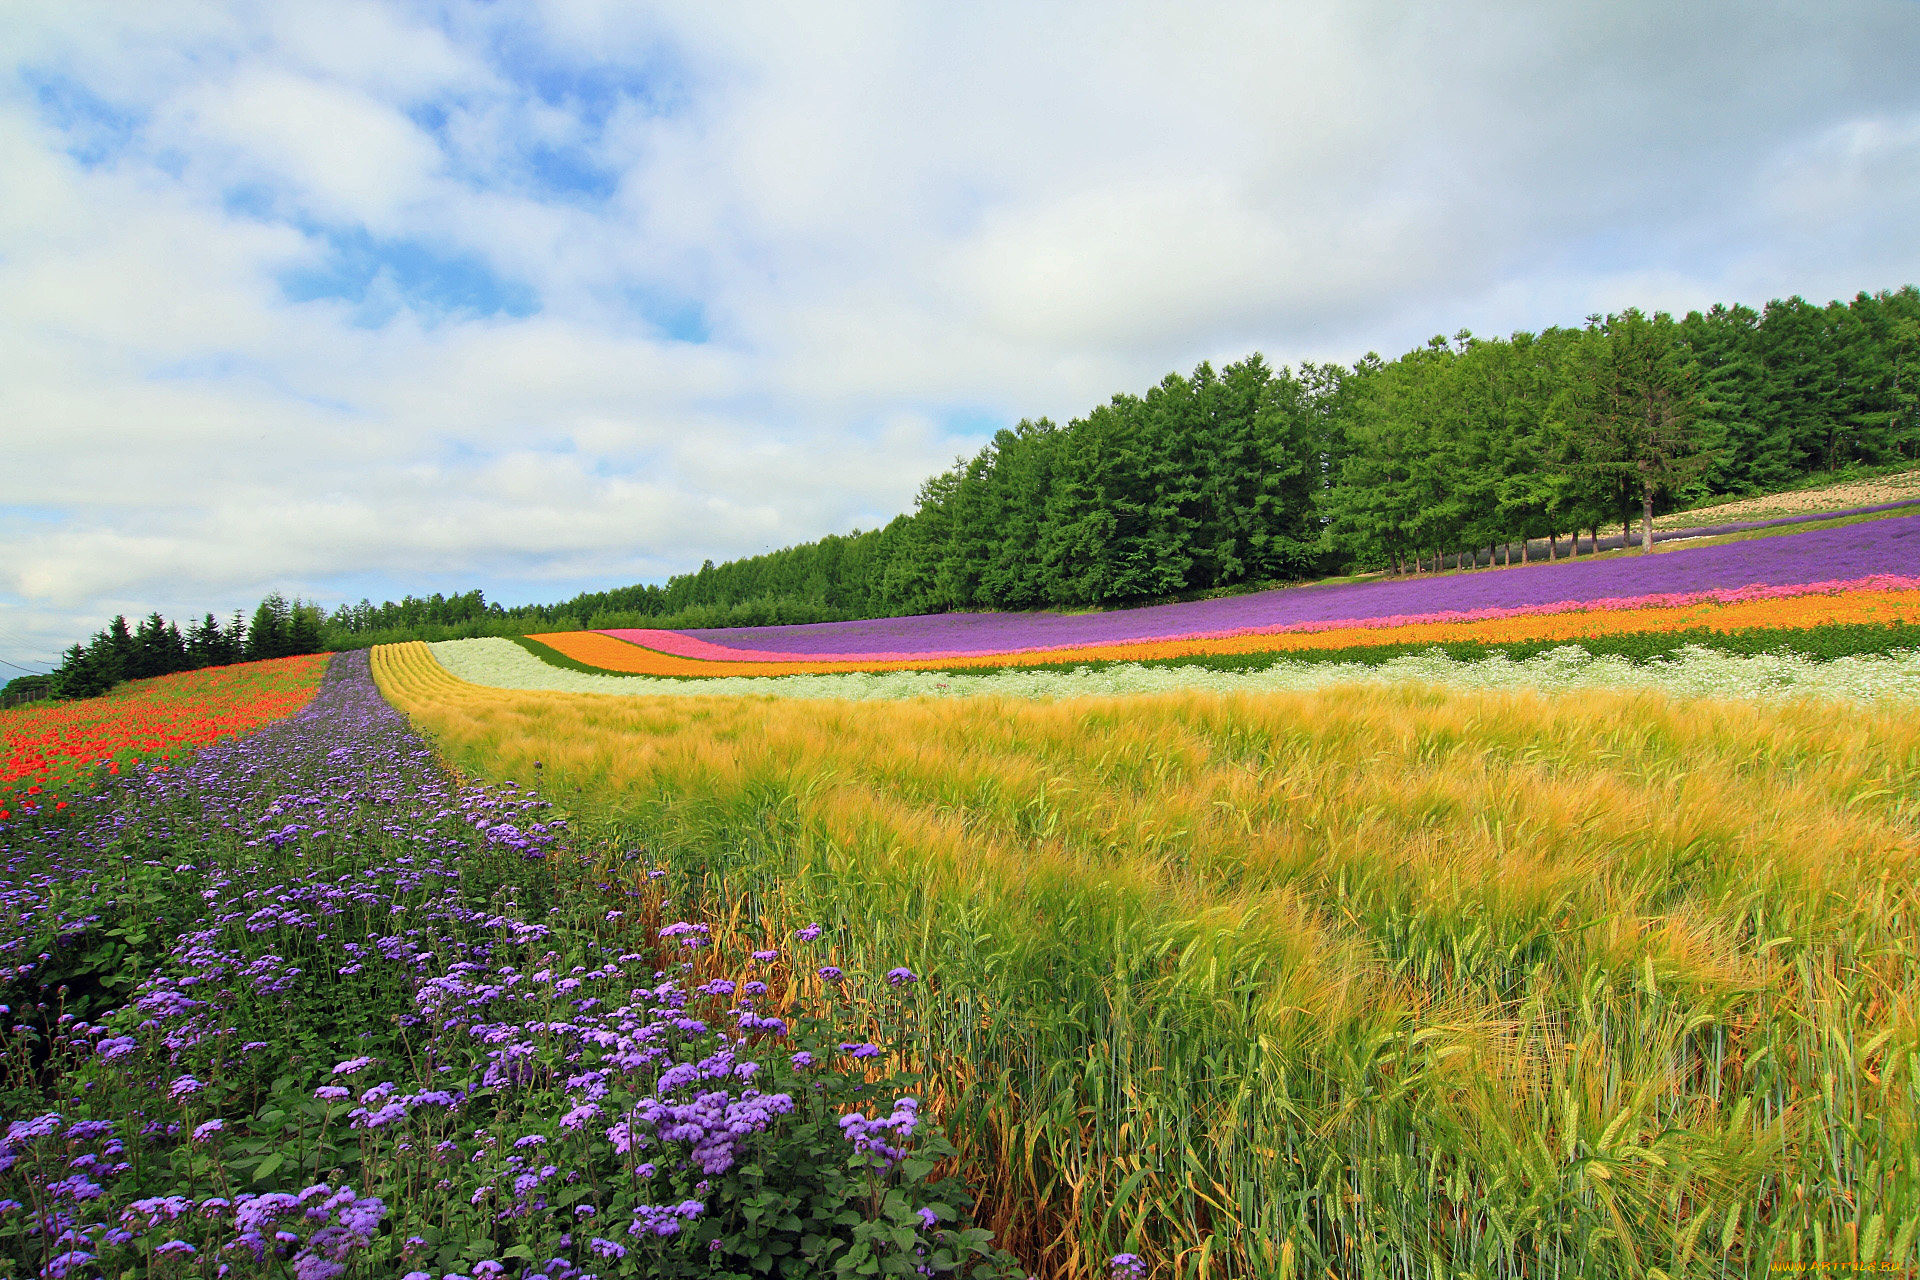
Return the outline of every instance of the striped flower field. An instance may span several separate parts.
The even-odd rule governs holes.
[[[0,1261],[71,1279],[143,1274],[583,1280],[591,1276],[920,1275],[1087,1280],[1746,1277],[1903,1272],[1920,1252],[1920,516],[1733,544],[1405,580],[1334,583],[1113,613],[936,616],[744,631],[591,631],[388,645],[331,659],[296,659],[134,684],[103,699],[13,717],[8,783],[55,763],[212,744],[181,765],[131,767],[50,814],[42,792],[0,817],[12,1040],[0,1044]]]
[[[1798,632],[1833,627],[1901,628],[1920,625],[1920,516],[1900,516],[1864,524],[1640,557],[1576,561],[1394,581],[1313,585],[1230,598],[1093,614],[949,614],[848,623],[710,631],[622,629],[533,635],[537,652],[578,668],[630,675],[687,678],[760,677],[1151,662],[1185,658],[1292,654],[1383,646],[1557,644],[1625,636]]]

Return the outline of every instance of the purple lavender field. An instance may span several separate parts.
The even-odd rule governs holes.
[[[877,652],[957,654],[1172,638],[1203,633],[1343,619],[1370,619],[1443,611],[1518,607],[1617,597],[1920,574],[1920,515],[1887,518],[1867,523],[1637,557],[1580,559],[1413,579],[1289,587],[1235,597],[1088,614],[1030,613],[954,613],[823,624],[695,630],[684,633],[722,646],[813,655],[847,655]]]
[[[961,1188],[926,1176],[953,1148],[920,1121],[908,1078],[876,1070],[884,1049],[871,1039],[924,995],[906,969],[872,981],[834,969],[819,930],[741,947],[669,912],[671,884],[635,854],[585,847],[533,792],[459,784],[376,692],[364,652],[337,656],[314,703],[280,726],[200,752],[184,769],[132,771],[58,820],[0,825],[0,1124],[0,1275],[54,1277],[154,1275],[449,1278],[819,1274],[877,1259],[880,1274],[1008,1275],[1012,1266],[967,1219]],[[819,969],[824,996],[798,1000],[792,965]]]

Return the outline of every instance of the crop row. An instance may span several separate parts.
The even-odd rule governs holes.
[[[1174,644],[1217,646],[1232,640],[1247,649],[1285,647],[1291,637],[1294,647],[1322,647],[1388,630],[1418,643],[1430,639],[1436,629],[1466,624],[1507,624],[1510,629],[1475,632],[1489,642],[1533,638],[1534,619],[1558,614],[1580,634],[1594,635],[1611,625],[1635,625],[1636,619],[1609,619],[1610,614],[1643,614],[1647,630],[1684,629],[1687,617],[1719,618],[1717,606],[1744,605],[1820,596],[1858,596],[1870,613],[1875,605],[1894,605],[1885,612],[1897,616],[1920,588],[1920,576],[1883,574],[1855,580],[1838,580],[1563,600],[1538,604],[1436,609],[1424,613],[1373,615],[1282,623],[1219,631],[1143,636],[1131,641],[1049,648],[838,653],[839,660],[930,665],[985,656],[1023,658],[1139,650]],[[773,662],[816,662],[819,656],[802,652],[724,647],[686,633],[646,629],[608,629],[603,634],[672,656],[707,660]],[[1803,599],[1789,616],[1795,616],[1815,603]],[[1676,611],[1694,609],[1693,616]]]
[[[950,613],[831,624],[693,631],[686,634],[719,646],[796,653],[816,658],[882,653],[988,653],[1113,644],[1323,623],[1512,608],[1756,586],[1791,586],[1920,573],[1920,514],[1757,540],[1643,555],[1578,560],[1391,580],[1317,584],[1207,600],[1093,613]]]
[[[1503,609],[1495,615],[1462,619],[1455,615],[1298,625],[1291,629],[987,653],[941,653],[896,658],[719,660],[666,653],[634,641],[629,633],[572,632],[540,634],[530,638],[571,660],[607,671],[663,676],[761,676],[896,671],[936,666],[947,669],[1165,660],[1184,656],[1271,653],[1378,645],[1480,644],[1566,642],[1609,636],[1707,631],[1717,632],[1920,623],[1920,580],[1882,578],[1843,583],[1821,582],[1798,587],[1766,587],[1708,593],[1678,605],[1658,596],[1604,601],[1591,608]]]
[[[816,675],[740,676],[692,680],[572,669],[541,658],[512,640],[489,638],[437,642],[424,647],[458,680],[490,688],[649,697],[767,696],[809,699],[880,699],[989,696],[1047,699],[1203,690],[1246,693],[1302,691],[1347,684],[1421,683],[1448,689],[1529,689],[1548,692],[1594,689],[1652,690],[1683,697],[1754,699],[1839,699],[1863,703],[1920,702],[1920,653],[1913,649],[1818,660],[1788,648],[1756,653],[1727,653],[1692,640],[1668,656],[1637,662],[1623,656],[1596,656],[1579,644],[1563,644],[1515,661],[1499,651],[1460,660],[1438,648],[1396,653],[1382,661],[1360,661],[1370,650],[1347,650],[1341,661],[1304,661],[1283,657],[1248,669],[1219,669],[1197,661],[1151,665],[1115,663],[1083,667],[1032,667],[986,671],[909,670]],[[1757,643],[1824,634],[1764,632],[1747,638]],[[1920,639],[1920,627],[1901,631],[1909,645]],[[1885,635],[1872,629],[1869,644]]]

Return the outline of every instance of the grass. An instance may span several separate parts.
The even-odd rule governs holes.
[[[542,775],[548,792],[690,878],[706,901],[775,921],[838,923],[849,946],[928,973],[925,1052],[939,1113],[953,1127],[1005,1241],[1046,1276],[1094,1276],[1123,1247],[1148,1255],[1164,1276],[1747,1276],[1772,1264],[1911,1259],[1920,1230],[1920,948],[1920,725],[1901,713],[1676,702],[1645,694],[1453,694],[1402,686],[1284,695],[839,703],[764,699],[619,699],[482,689],[453,680],[417,644],[375,651],[381,687],[463,768],[492,777]]]

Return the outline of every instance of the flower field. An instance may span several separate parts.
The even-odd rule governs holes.
[[[1180,658],[1295,653],[1376,646],[1550,644],[1629,635],[1707,634],[1920,624],[1920,515],[1736,544],[1705,547],[1653,557],[1558,563],[1400,581],[1307,586],[1238,597],[1099,614],[936,615],[864,622],[706,632],[625,630],[541,633],[531,638],[569,664],[623,674],[714,678],[1161,661]]]
[[[7,829],[0,937],[0,1274],[15,1276],[447,1277],[1009,1275],[1010,1264],[969,1221],[961,1189],[933,1172],[950,1147],[919,1118],[921,1089],[886,1043],[923,1008],[919,975],[897,964],[883,977],[836,964],[835,937],[805,926],[772,935],[739,911],[707,920],[686,915],[681,880],[635,852],[573,840],[566,821],[528,788],[458,784],[374,689],[364,653],[335,658],[316,698],[291,720],[207,748],[176,768],[125,768],[70,819]]]
[[[531,637],[567,658],[608,671],[664,676],[810,675],[860,671],[894,671],[936,666],[944,669],[1150,661],[1189,656],[1294,652],[1367,646],[1565,642],[1616,635],[1802,629],[1830,626],[1920,623],[1920,578],[1881,577],[1848,583],[1814,583],[1799,587],[1769,587],[1691,595],[1678,602],[1671,596],[1640,596],[1588,602],[1585,607],[1523,607],[1462,617],[1456,612],[1298,625],[1290,628],[985,654],[954,651],[831,659],[797,659],[760,652],[738,660],[675,654],[666,647],[693,648],[706,643],[670,632],[548,633]]]
[[[20,813],[64,808],[63,794],[102,767],[114,772],[133,759],[166,756],[249,731],[294,713],[312,697],[327,659],[319,656],[305,656],[189,672],[136,682],[105,697],[78,702],[0,711],[0,823]]]
[[[458,680],[421,645],[376,652],[381,687],[462,767],[497,777],[541,776],[576,799],[578,822],[647,848],[713,910],[742,906],[776,933],[814,919],[839,926],[849,963],[905,964],[924,976],[919,1053],[995,1234],[1044,1275],[1100,1277],[1123,1251],[1156,1276],[1753,1276],[1777,1267],[1909,1261],[1920,1235],[1920,972],[1911,923],[1920,907],[1920,719],[1898,702],[1821,715],[1810,704],[1679,700],[1643,690],[1455,690],[1404,682],[1261,694],[1178,688],[1155,696],[853,700],[588,695],[484,688]]]
[[[802,626],[697,631],[686,634],[722,647],[768,651],[815,658],[891,654],[986,654],[1224,635],[1316,623],[1338,625],[1394,618],[1423,618],[1444,612],[1470,618],[1480,610],[1578,607],[1581,603],[1732,591],[1920,577],[1920,516],[1903,516],[1863,524],[1655,555],[1578,560],[1400,580],[1312,585],[1204,601],[1098,613],[948,614]]]

